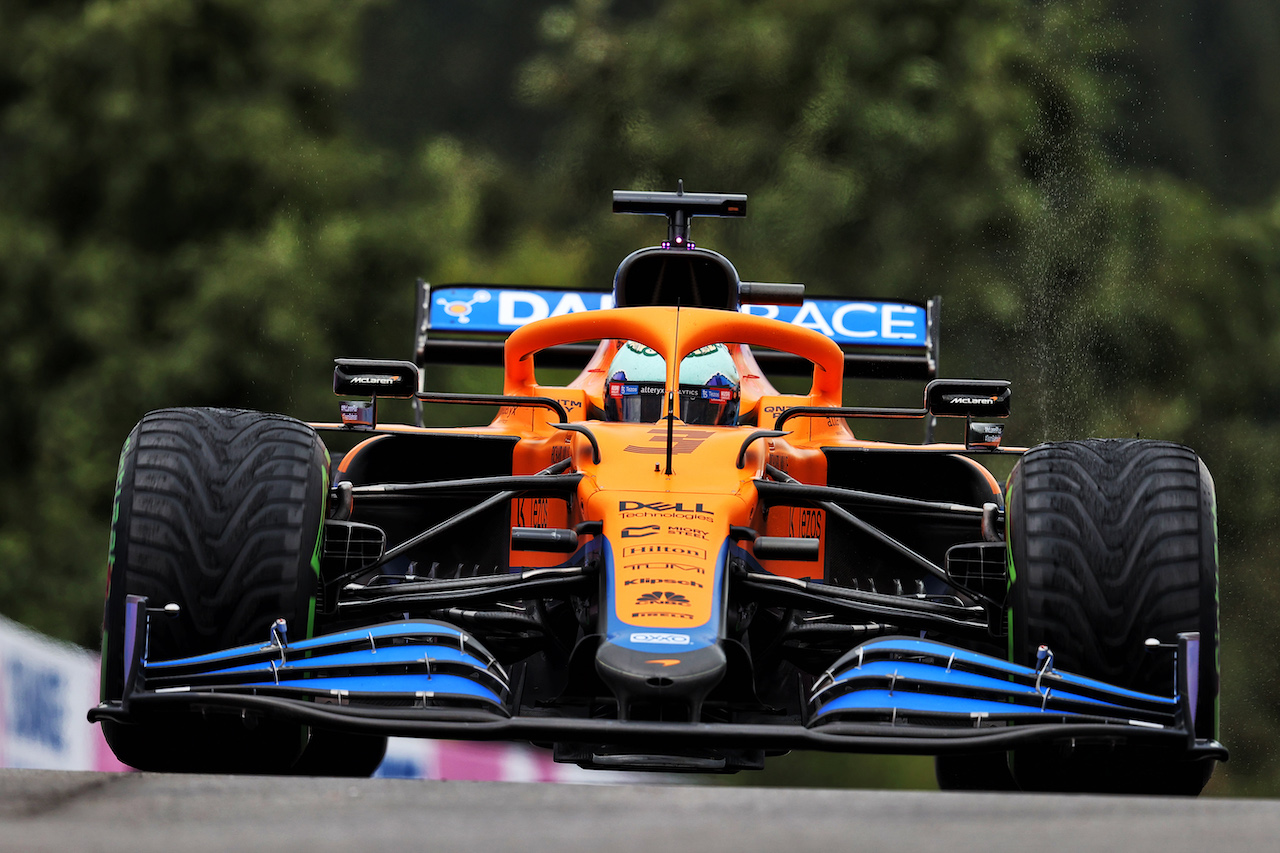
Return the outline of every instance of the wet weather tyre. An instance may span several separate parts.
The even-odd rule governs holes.
[[[372,776],[384,759],[388,745],[388,737],[321,729],[312,727],[306,748],[290,772],[295,775],[347,777],[358,778]]]
[[[232,409],[186,408],[149,412],[133,430],[121,454],[113,516],[104,625],[102,699],[115,700],[122,695],[124,610],[126,595],[145,595],[151,608],[177,603],[177,617],[154,616],[151,621],[149,659],[162,661],[267,640],[271,624],[278,618],[287,619],[289,640],[309,637],[316,589],[320,538],[328,482],[326,450],[312,428],[288,417]],[[307,732],[302,725],[231,714],[184,714],[144,718],[136,725],[104,720],[104,735],[120,761],[139,769],[161,771],[262,773],[286,773],[304,748]]]
[[[1010,769],[1006,751],[964,754],[940,754],[935,757],[935,778],[941,791],[1019,791]]]
[[[1143,643],[1149,638],[1173,644],[1181,632],[1201,633],[1197,736],[1216,738],[1218,617],[1216,516],[1214,486],[1208,470],[1192,450],[1173,443],[1145,440],[1091,440],[1041,445],[1026,453],[1009,477],[1007,501],[1010,572],[1010,656],[1016,662],[1033,666],[1041,643],[1052,650],[1055,667],[1153,694],[1174,695],[1175,681],[1172,652],[1148,650]],[[1188,761],[1176,754],[1129,745],[1059,743],[1013,751],[1010,764],[1016,781],[1025,790],[1080,791],[1196,795],[1213,772],[1212,760]]]

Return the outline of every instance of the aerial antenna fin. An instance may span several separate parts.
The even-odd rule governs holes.
[[[676,387],[668,390],[668,403],[666,449],[666,476],[672,476],[674,410],[678,401],[680,365],[678,361],[675,370]],[[680,300],[677,298],[675,330],[673,351],[678,359],[679,355],[679,336]]]

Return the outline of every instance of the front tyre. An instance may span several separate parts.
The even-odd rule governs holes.
[[[1009,766],[1007,753],[1003,751],[957,754],[942,754],[935,756],[935,779],[941,791],[1018,791],[1019,787],[1015,781]]]
[[[152,608],[175,602],[181,608],[175,618],[154,617],[151,624],[149,659],[162,660],[195,655],[268,639],[270,626],[278,618],[287,619],[291,641],[311,636],[327,483],[327,452],[314,431],[304,423],[282,416],[230,409],[184,408],[149,412],[134,429],[122,450],[113,514],[102,659],[102,699],[113,700],[122,697],[124,610],[126,595],[146,595]],[[120,761],[143,770],[201,772],[282,773],[298,758],[306,741],[306,728],[297,724],[213,714],[201,715],[161,715],[134,725],[103,721],[103,733]]]
[[[337,731],[312,727],[307,744],[300,757],[290,770],[293,775],[347,777],[359,778],[370,777],[382,763],[388,749],[388,740],[386,736]]]
[[[1034,667],[1039,644],[1052,649],[1055,667],[1139,691],[1170,696],[1176,691],[1172,653],[1148,650],[1143,643],[1149,638],[1175,644],[1179,632],[1201,633],[1197,737],[1216,738],[1218,681],[1218,579],[1215,496],[1211,475],[1194,452],[1174,443],[1144,440],[1091,440],[1041,445],[1025,454],[1009,477],[1007,501],[1010,572],[1010,658],[1015,662]],[[1213,772],[1212,760],[1184,761],[1181,756],[1124,745],[1063,743],[1014,751],[1011,764],[1014,777],[1022,789],[1196,795]]]

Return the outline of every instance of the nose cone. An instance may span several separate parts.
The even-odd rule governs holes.
[[[646,651],[605,641],[598,649],[595,662],[597,673],[614,694],[619,704],[619,719],[629,719],[631,707],[636,704],[687,705],[691,722],[700,719],[702,701],[723,678],[726,668],[726,656],[718,644],[688,650]]]

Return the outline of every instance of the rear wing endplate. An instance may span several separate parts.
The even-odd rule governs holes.
[[[613,294],[609,291],[534,288],[509,285],[452,284],[433,287],[419,279],[414,360],[420,367],[429,364],[455,364],[502,365],[504,338],[527,323],[564,314],[613,308]],[[938,319],[941,297],[925,301],[819,298],[805,299],[801,305],[743,304],[740,311],[811,329],[831,338],[844,351],[846,377],[924,380],[936,379],[939,347]],[[752,351],[761,368],[778,373],[807,374],[813,367],[806,361],[786,352]],[[584,366],[596,348],[593,344],[575,344],[547,350],[539,358],[540,363],[558,366]]]

